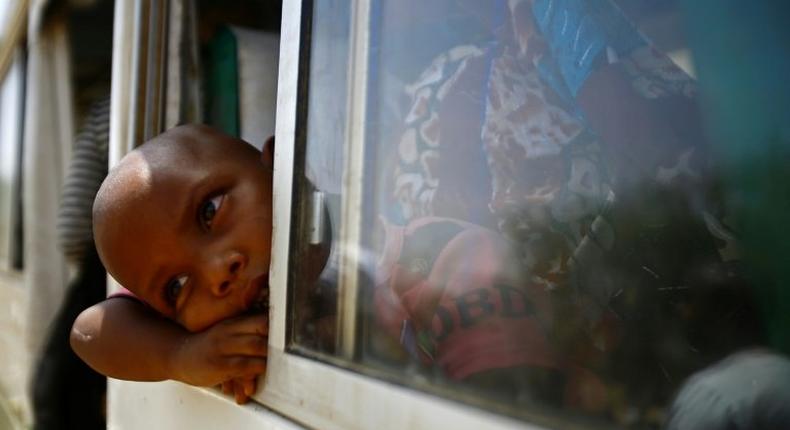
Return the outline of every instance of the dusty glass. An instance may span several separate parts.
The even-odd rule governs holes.
[[[786,331],[779,321],[790,303],[760,280],[776,281],[768,268],[751,265],[761,255],[774,252],[741,227],[755,225],[753,213],[744,209],[754,190],[731,180],[737,172],[727,140],[713,130],[718,126],[701,98],[695,52],[707,52],[689,42],[683,23],[700,16],[678,2],[588,0],[371,1],[369,15],[354,15],[345,2],[313,2],[304,147],[297,160],[305,175],[297,180],[296,227],[292,243],[291,350],[377,376],[550,426],[575,424],[656,428],[691,421],[687,408],[700,405],[698,381],[746,377],[770,391],[770,380],[788,374]],[[361,130],[362,158],[353,164],[355,136]],[[785,161],[773,160],[777,179],[787,180]],[[765,360],[776,371],[758,375],[750,372]],[[364,123],[349,120],[357,107],[364,106]],[[716,383],[704,383],[711,396],[718,395]],[[365,70],[363,87],[352,71]],[[778,208],[787,208],[787,196],[779,195]],[[700,62],[714,76],[718,65]],[[352,179],[361,171],[361,186]]]

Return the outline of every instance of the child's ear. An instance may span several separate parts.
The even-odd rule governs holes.
[[[268,166],[273,166],[273,161],[275,140],[273,135],[267,139],[262,148],[261,153],[261,162]]]

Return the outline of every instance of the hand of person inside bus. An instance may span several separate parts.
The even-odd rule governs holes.
[[[268,346],[268,316],[264,314],[237,317],[222,321],[201,332],[187,334],[181,344],[176,349],[170,361],[174,379],[196,386],[213,386],[221,384],[225,387],[232,385],[237,401],[245,401],[254,392],[256,376],[265,372]]]

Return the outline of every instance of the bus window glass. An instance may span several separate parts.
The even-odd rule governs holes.
[[[295,207],[303,236],[292,244],[294,259],[292,279],[297,287],[290,294],[295,311],[293,315],[293,338],[298,346],[331,354],[336,350],[337,273],[337,263],[326,264],[332,241],[337,242],[340,226],[344,144],[346,137],[346,112],[348,80],[350,9],[349,2],[332,0],[314,2],[309,77],[309,97],[307,103],[308,116],[306,146],[303,156],[304,176],[295,183],[296,195],[301,197],[301,205]]]
[[[730,182],[722,142],[706,131],[696,68],[679,1],[617,0],[527,0],[453,1],[373,0],[365,29],[367,44],[362,61],[353,48],[348,2],[313,3],[307,105],[303,177],[297,179],[297,233],[292,244],[291,350],[535,422],[556,427],[559,418],[592,425],[657,428],[682,421],[701,380],[749,380],[768,388],[777,375],[790,376],[790,363],[782,354],[787,330],[771,331],[782,304],[765,311],[771,293],[756,282],[743,258],[750,245],[742,243],[740,190]],[[360,206],[346,205],[354,166],[344,156],[357,123],[349,120],[351,107],[364,102],[364,149]],[[365,61],[365,96],[353,95],[349,64]],[[351,286],[342,283],[344,254],[355,255],[357,281]],[[347,242],[348,210],[359,210],[358,241]],[[355,289],[353,309],[341,303],[342,286]],[[343,346],[349,332],[354,334],[351,354]],[[774,371],[750,374],[763,363]],[[715,382],[704,386],[715,393]]]

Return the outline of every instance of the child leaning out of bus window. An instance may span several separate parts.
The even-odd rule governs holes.
[[[268,277],[271,250],[273,141],[267,142],[261,155],[250,145],[202,126],[191,125],[174,128],[131,152],[108,174],[95,199],[93,219],[96,247],[108,272],[127,289],[84,311],[74,323],[71,340],[74,351],[94,369],[112,378],[142,381],[176,380],[201,387],[219,384],[241,404],[255,392],[257,377],[266,370]],[[439,367],[448,378],[484,389],[494,386],[498,392],[531,392],[529,397],[542,402],[557,403],[590,411],[601,410],[602,387],[595,377],[555,352],[544,328],[552,324],[552,307],[545,291],[539,285],[524,286],[518,263],[513,261],[505,240],[487,229],[447,218],[427,217],[402,227],[389,226],[376,277],[376,317],[381,335],[399,339],[402,348],[411,351],[434,351],[428,355],[416,353],[427,366]],[[326,262],[326,250],[316,249],[322,257],[307,256],[302,261],[317,279]],[[403,336],[404,322],[425,340],[416,347],[413,336]]]
[[[202,126],[190,125],[175,128],[155,138],[131,152],[108,174],[97,195],[94,205],[94,234],[98,252],[108,272],[127,289],[82,312],[73,325],[71,337],[72,348],[87,363],[99,372],[113,378],[140,381],[157,381],[171,379],[198,386],[222,385],[224,393],[235,395],[237,403],[245,403],[255,390],[257,377],[266,370],[268,319],[265,312],[268,302],[268,280],[272,226],[272,141],[268,142],[261,154],[252,146]]]

